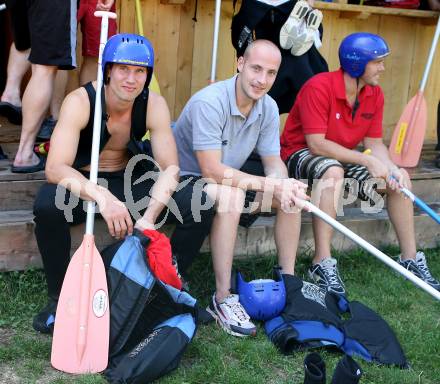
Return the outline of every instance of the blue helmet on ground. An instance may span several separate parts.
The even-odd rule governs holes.
[[[380,59],[385,57],[390,54],[390,50],[387,44],[383,38],[375,34],[362,32],[360,33],[353,33],[344,38],[339,48],[339,58],[341,66],[351,77],[358,78],[364,74],[366,66],[369,61]]]
[[[247,282],[244,280],[240,272],[236,272],[236,286],[240,302],[246,311],[252,319],[264,321],[269,320],[279,315],[285,307],[286,299],[286,293],[284,283],[280,276],[279,282],[271,279],[260,279]]]
[[[110,63],[124,64],[145,67],[148,69],[147,79],[146,81],[145,88],[147,88],[151,80],[154,66],[154,51],[152,45],[149,40],[142,36],[134,34],[122,33],[113,36],[108,40],[103,50],[102,63],[102,68],[105,79],[107,65]]]

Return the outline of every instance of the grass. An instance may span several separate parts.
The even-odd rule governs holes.
[[[351,300],[359,300],[379,313],[391,326],[398,336],[412,368],[409,370],[380,366],[357,359],[364,372],[361,383],[414,384],[419,383],[440,384],[440,306],[431,297],[402,278],[371,256],[360,250],[344,254],[336,254]],[[177,370],[159,381],[161,383],[238,383],[242,384],[273,383],[302,383],[304,374],[302,365],[306,352],[298,352],[291,356],[282,356],[267,339],[261,326],[257,338],[241,339],[227,335],[214,324],[199,327],[195,338],[186,351]],[[0,383],[80,383],[87,384],[106,383],[100,375],[72,376],[55,371],[49,366],[51,337],[36,334],[31,327],[32,316],[45,304],[45,285],[43,273],[37,269],[24,272],[13,272],[0,274]],[[192,292],[205,305],[214,288],[212,266],[209,255],[202,255],[196,262],[191,271],[190,280]],[[248,279],[267,277],[276,260],[273,256],[261,259],[250,259],[234,262]],[[342,354],[319,350],[327,365],[327,382],[331,381],[332,372]],[[433,275],[440,276],[440,248],[426,251]],[[308,255],[302,255],[297,262],[297,275],[304,276],[310,259]],[[397,254],[396,248],[387,248],[386,254]]]

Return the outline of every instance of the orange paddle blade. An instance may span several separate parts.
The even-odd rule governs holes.
[[[406,106],[394,130],[389,149],[389,153],[391,158],[394,163],[401,167],[413,167],[417,166],[423,146],[427,122],[427,108],[425,99],[422,92],[420,90],[409,102]]]
[[[57,308],[53,336],[51,360],[52,366],[58,370],[70,373],[95,373],[103,371],[107,367],[108,361],[109,337],[109,316],[108,293],[105,270],[102,259],[95,245],[93,235],[86,234],[81,245],[72,257],[65,276]]]

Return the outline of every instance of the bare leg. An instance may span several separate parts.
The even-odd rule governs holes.
[[[57,67],[34,64],[32,66],[32,76],[26,88],[23,98],[23,118],[22,131],[18,150],[14,162],[14,166],[27,166],[37,164],[39,160],[33,152],[33,147],[36,136],[50,104],[52,97]]]
[[[53,95],[51,100],[50,109],[50,114],[54,120],[58,120],[60,109],[65,96],[66,88],[68,80],[68,70],[58,70],[55,81]]]
[[[97,66],[98,60],[96,57],[84,56],[83,59],[80,71],[79,77],[80,85],[82,85],[95,80],[97,79]]]
[[[209,184],[204,188],[210,198],[216,201],[216,214],[213,221],[210,236],[210,241],[213,264],[216,282],[216,298],[219,303],[230,294],[230,283],[234,249],[237,233],[238,224],[244,203],[244,199],[245,195],[243,191],[237,188],[214,184]]]
[[[19,51],[15,48],[15,44],[11,43],[10,52],[8,61],[7,74],[7,81],[3,93],[1,97],[1,101],[10,103],[16,106],[22,106],[20,89],[23,78],[26,73],[30,67],[30,63],[28,60],[30,49],[23,51]]]
[[[414,223],[414,211],[412,202],[408,199],[406,199],[400,194],[387,188],[387,207],[390,219],[394,227],[398,239],[402,254],[402,260],[409,259],[415,259],[416,249]]]
[[[294,269],[299,240],[301,221],[301,213],[286,213],[280,209],[277,209],[277,213],[275,225],[275,239],[278,255],[278,263],[282,269],[282,273],[294,274]]]
[[[330,167],[314,187],[312,191],[312,202],[322,210],[333,218],[336,218],[336,214],[337,200],[341,194],[342,182],[344,175],[344,170],[339,167]],[[328,258],[331,254],[331,241],[333,233],[332,227],[320,219],[315,217],[312,218],[313,231],[315,243],[315,255],[313,261],[314,265],[320,263],[323,259]]]

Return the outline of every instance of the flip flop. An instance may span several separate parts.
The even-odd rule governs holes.
[[[14,173],[33,173],[41,171],[43,171],[45,167],[46,159],[45,157],[39,157],[39,163],[34,165],[28,166],[17,166],[11,165],[11,172]]]
[[[312,46],[315,41],[315,36],[319,33],[318,30],[320,24],[321,24],[323,16],[321,10],[315,9],[308,13],[305,19],[305,27],[301,34],[294,39],[291,50],[291,54],[295,56],[300,56],[307,52]]]
[[[8,120],[10,122],[13,124],[17,125],[21,125],[22,123],[22,108],[14,105],[8,102],[0,102],[0,115],[5,116]]]
[[[300,27],[303,22],[305,17],[311,10],[311,8],[307,2],[302,0],[299,0],[295,5],[287,20],[281,28],[280,31],[280,46],[284,49],[290,49],[300,30]]]

